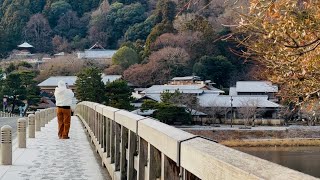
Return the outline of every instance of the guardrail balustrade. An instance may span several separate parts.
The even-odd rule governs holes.
[[[144,180],[146,179],[151,180],[157,179],[168,180],[191,180],[202,179],[206,180],[223,179],[315,179],[313,177],[255,157],[224,146],[209,140],[186,132],[171,126],[162,123],[154,119],[137,115],[124,110],[114,108],[91,102],[81,102],[76,106],[75,113],[82,121],[91,138],[94,145],[109,173],[113,179]]]

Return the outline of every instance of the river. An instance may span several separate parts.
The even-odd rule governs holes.
[[[320,164],[320,147],[238,147],[234,148],[241,151],[267,160],[287,167],[307,174],[320,178],[320,170],[319,172]]]

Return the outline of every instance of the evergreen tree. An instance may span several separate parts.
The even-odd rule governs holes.
[[[155,102],[151,100],[148,100],[144,101],[141,107],[141,110],[155,110],[153,114],[151,116],[160,121],[161,122],[168,124],[190,124],[192,120],[192,118],[190,114],[186,112],[185,108],[177,106],[169,102]],[[167,97],[162,97],[162,99],[167,99],[168,97],[167,96],[171,93],[164,93],[160,96],[165,96]]]
[[[21,76],[22,75],[17,72],[13,72],[6,76],[6,78],[4,82],[3,90],[3,94],[10,98],[9,99],[8,103],[12,105],[12,106],[10,110],[13,114],[16,105],[20,105],[24,104],[21,102],[26,99],[26,89],[24,85],[23,84]]]
[[[76,88],[76,98],[80,101],[90,101],[99,103],[103,103],[104,99],[105,87],[102,81],[101,73],[100,70],[94,67],[89,67],[77,74],[77,79],[75,84]]]
[[[121,109],[132,110],[133,108],[133,107],[130,103],[132,100],[130,87],[128,86],[126,81],[122,80],[116,80],[106,85],[106,89],[107,105],[117,108]]]
[[[203,79],[207,80],[211,80],[217,84],[219,86],[229,87],[228,81],[225,79],[229,79],[231,74],[234,69],[234,67],[231,62],[227,60],[224,56],[218,56],[214,57],[208,56],[204,56],[200,58],[200,62],[196,63],[193,68],[193,72],[199,76]]]
[[[40,90],[38,86],[36,85],[36,81],[33,79],[36,77],[37,73],[33,71],[27,70],[23,70],[25,71],[14,71],[7,75],[6,79],[2,80],[3,81],[2,90],[3,95],[9,97],[8,101],[10,106],[12,106],[10,110],[13,113],[15,110],[16,105],[20,106],[27,105],[27,109],[26,107],[24,114],[28,109],[31,105],[37,105],[37,104],[40,100]],[[25,104],[24,100],[26,100],[26,104]]]

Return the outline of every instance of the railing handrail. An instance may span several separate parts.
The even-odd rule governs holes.
[[[95,103],[86,101],[78,103],[75,112],[84,123],[91,136],[92,141],[96,144],[97,150],[113,179],[121,179],[125,177],[129,179],[145,179],[143,178],[154,179],[158,178],[167,179],[170,173],[170,179],[206,179],[210,180],[215,179],[317,179],[313,177],[253,156],[227,147],[216,143],[207,139],[199,137],[155,120],[125,111]]]

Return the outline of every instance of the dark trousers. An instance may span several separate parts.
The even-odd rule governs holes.
[[[68,137],[70,127],[71,117],[71,109],[66,109],[58,107],[57,110],[58,126],[58,134],[59,138],[64,138]]]

